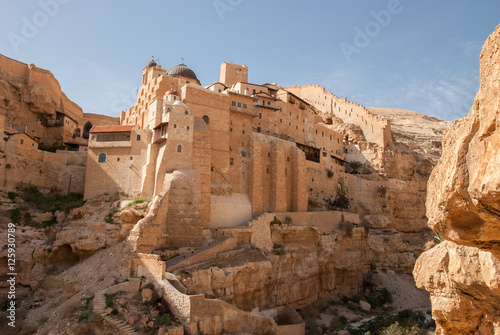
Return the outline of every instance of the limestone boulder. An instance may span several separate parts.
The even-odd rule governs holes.
[[[481,334],[499,334],[498,323],[500,319],[498,312],[498,307],[500,303],[500,260],[491,253],[477,248],[458,245],[452,242],[444,242],[426,252],[417,260],[414,271],[414,276],[418,287],[424,288],[431,293],[433,316],[437,323],[438,334],[465,334],[477,332]]]
[[[360,300],[359,303],[360,308],[364,311],[369,312],[371,309],[371,305],[367,302],[363,300]]]
[[[481,85],[473,106],[467,116],[454,122],[446,132],[443,139],[443,154],[429,180],[426,206],[429,226],[447,240],[425,252],[418,258],[413,272],[418,287],[424,288],[430,292],[434,318],[437,325],[436,334],[500,334],[500,245],[500,147],[500,40],[500,25],[484,44],[480,59]]]
[[[49,221],[53,219],[54,217],[54,215],[50,212],[45,212],[47,213],[43,213],[36,216],[34,220],[39,223],[41,223],[45,221]]]
[[[141,293],[142,299],[144,301],[150,301],[153,296],[153,290],[148,288],[144,288]]]
[[[499,254],[500,229],[499,225],[500,203],[500,129],[500,27],[486,41],[481,54],[480,63],[481,85],[473,106],[467,116],[462,119],[454,121],[444,135],[443,146],[443,156],[433,171],[428,184],[427,211],[430,227],[447,239],[463,245],[473,246]]]

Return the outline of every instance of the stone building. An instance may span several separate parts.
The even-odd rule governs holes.
[[[133,107],[120,113],[120,127],[93,127],[90,131],[88,165],[84,198],[91,198],[106,193],[120,192],[139,197],[148,197],[175,192],[174,185],[183,185],[184,191],[179,194],[176,201],[188,205],[183,212],[174,206],[169,206],[165,217],[171,218],[177,216],[188,226],[206,228],[239,225],[264,212],[280,212],[307,211],[311,172],[325,178],[345,173],[344,136],[329,127],[316,107],[293,92],[273,83],[253,84],[248,82],[248,68],[244,65],[222,63],[219,81],[206,87],[202,86],[193,70],[181,63],[168,71],[151,60],[142,71],[142,84]],[[172,182],[174,171],[186,172],[175,176],[190,176],[190,180]],[[186,212],[197,213],[186,219]],[[169,228],[169,235],[176,234]]]

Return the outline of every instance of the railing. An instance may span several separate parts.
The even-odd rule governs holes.
[[[305,152],[305,156],[306,160],[307,160],[315,162],[320,163],[320,158],[318,154],[313,153],[309,153]]]

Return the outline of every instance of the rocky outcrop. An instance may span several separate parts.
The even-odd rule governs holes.
[[[126,203],[124,210],[119,202],[112,203],[109,196],[103,196],[101,199],[90,201],[82,207],[73,209],[70,213],[58,212],[55,218],[58,223],[43,229],[26,226],[17,228],[16,241],[16,257],[19,261],[16,269],[19,285],[36,289],[41,286],[46,279],[69,268],[93,255],[98,251],[112,246],[125,239],[134,224],[121,221],[120,214],[126,211],[131,212],[140,217],[145,215],[144,211],[146,203],[140,204],[142,208],[127,208]],[[7,271],[7,247],[0,252],[0,275],[5,275]],[[5,230],[0,229],[1,234],[7,235]]]
[[[414,275],[418,286],[430,291],[433,308],[433,316],[437,324],[437,334],[500,334],[500,313],[498,308],[500,301],[500,178],[499,172],[500,152],[500,132],[498,128],[500,121],[500,25],[486,42],[483,48],[480,61],[481,85],[472,108],[467,116],[454,122],[444,135],[443,155],[431,176],[428,184],[427,211],[430,227],[448,241],[424,253],[417,261],[414,271]]]
[[[51,145],[56,142],[72,141],[74,130],[59,123],[61,116],[69,117],[78,127],[83,117],[83,112],[81,108],[69,99],[62,91],[59,83],[51,72],[37,67],[33,64],[25,64],[4,56],[0,54],[0,114],[5,115],[7,121],[14,130],[23,131],[28,128],[30,136],[47,145]],[[61,125],[61,127],[46,127],[46,125]]]
[[[400,143],[404,143],[412,150],[422,155],[430,160],[434,166],[441,156],[442,138],[444,132],[448,127],[450,122],[440,120],[436,118],[412,111],[392,108],[368,108],[369,111],[381,117],[390,121],[394,141]]]
[[[272,251],[258,250],[251,246],[229,253],[226,259],[219,259],[201,264],[178,272],[189,294],[204,294],[210,298],[219,298],[244,310],[273,308],[288,303],[295,308],[302,308],[320,299],[353,295],[359,293],[370,269],[371,254],[369,246],[369,234],[365,228],[349,227],[331,234],[323,234],[313,227],[303,227],[284,225],[271,227]]]

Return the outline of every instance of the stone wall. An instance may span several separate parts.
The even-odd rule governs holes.
[[[83,194],[85,182],[85,173],[87,161],[87,152],[58,151],[53,153],[36,149],[28,150],[22,150],[16,146],[11,138],[8,142],[12,142],[7,145],[4,157],[0,158],[0,168],[4,177],[0,182],[6,187],[28,186],[29,185],[44,189],[55,189],[64,194],[68,192]]]
[[[211,198],[210,224],[210,228],[233,226],[240,225],[248,221],[252,218],[252,206],[248,197],[246,194],[234,193],[230,196],[220,196],[212,195]]]
[[[382,119],[368,111],[365,107],[353,102],[348,101],[347,98],[340,99],[333,94],[325,91],[325,88],[318,85],[309,85],[305,86],[296,86],[286,87],[286,89],[296,94],[323,112],[340,118],[346,123],[352,123],[360,126],[367,140],[375,143],[384,148],[388,143],[392,141],[392,135],[389,121]]]
[[[294,143],[265,135],[254,133],[251,138],[251,172],[250,177],[251,183],[249,192],[252,203],[254,216],[267,211],[277,212],[296,211],[304,211],[307,207],[307,194],[305,188],[305,156],[303,152],[297,148]]]
[[[89,199],[105,194],[113,194],[122,192],[130,196],[140,197],[142,194],[142,181],[147,157],[146,153],[151,134],[146,130],[133,129],[130,135],[130,141],[104,142],[98,142],[91,139],[89,145],[87,171],[86,170],[87,179],[84,198]],[[105,154],[106,158],[105,162],[99,163],[98,158],[101,154]]]
[[[258,251],[243,251],[239,254],[235,253],[232,259],[233,265],[220,266],[216,261],[198,268],[190,268],[186,273],[182,271],[178,272],[190,294],[203,293],[208,297],[221,299],[241,309],[249,311],[255,308],[264,309],[272,308],[288,303],[295,308],[302,308],[320,299],[332,298],[359,293],[366,275],[369,271],[372,258],[369,243],[369,235],[365,229],[353,227],[349,233],[340,230],[327,236],[311,226],[277,225],[269,226],[274,215],[266,213],[250,223],[252,233],[251,242],[256,244],[262,254],[259,258],[255,256]],[[244,238],[244,234],[238,235],[233,228],[224,230],[225,234],[236,233],[232,236]],[[251,253],[255,257],[242,261],[242,257]]]

